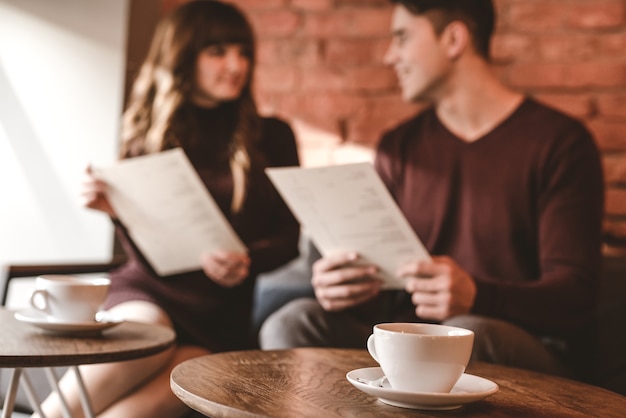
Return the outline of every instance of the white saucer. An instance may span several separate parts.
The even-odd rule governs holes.
[[[17,320],[22,322],[31,324],[49,332],[67,334],[91,334],[115,326],[125,321],[122,318],[114,317],[106,312],[100,312],[96,315],[97,320],[85,322],[61,322],[50,320],[45,313],[33,309],[19,310],[14,315]]]
[[[363,392],[376,397],[382,402],[394,406],[413,409],[436,410],[446,410],[460,408],[462,405],[480,400],[498,391],[498,385],[490,380],[470,374],[463,374],[450,393],[408,392],[391,389],[387,379],[382,383],[382,387],[374,386],[364,382],[376,380],[384,376],[381,367],[371,367],[350,371],[346,376],[350,383]]]

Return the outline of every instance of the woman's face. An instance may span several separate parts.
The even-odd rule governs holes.
[[[208,46],[201,51],[196,59],[195,82],[195,90],[192,95],[192,101],[199,106],[214,107],[223,102],[237,99],[240,95],[249,78],[250,64],[250,54],[245,46],[238,44],[220,44]]]

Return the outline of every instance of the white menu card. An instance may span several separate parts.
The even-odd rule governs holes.
[[[411,227],[373,167],[369,162],[309,168],[293,167],[266,169],[267,174],[295,216],[306,229],[311,238],[322,254],[326,255],[339,251],[357,251],[364,261],[377,265],[384,282],[383,287],[389,289],[399,289],[404,287],[403,280],[395,275],[397,270],[405,261],[430,259],[428,252]]]
[[[228,222],[198,175],[182,149],[177,148],[154,154],[123,160],[109,167],[94,169],[94,175],[108,183],[108,198],[118,217],[125,226],[136,244],[156,272],[161,275],[168,275],[201,269],[201,253],[222,250],[245,252],[246,248]]]

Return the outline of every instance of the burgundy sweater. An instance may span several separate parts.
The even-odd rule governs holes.
[[[431,108],[386,134],[380,144],[376,162],[376,168],[415,231],[432,255],[449,255],[476,280],[478,292],[472,312],[498,318],[517,324],[536,334],[558,336],[567,335],[591,320],[601,263],[601,224],[603,213],[603,181],[599,153],[591,136],[580,122],[527,98],[514,113],[490,132],[474,142],[465,142],[446,129]]]
[[[191,108],[191,112],[197,113],[193,119],[198,125],[195,130],[198,134],[183,144],[183,148],[205,185],[228,220],[248,248],[251,261],[250,275],[241,285],[230,288],[219,286],[199,270],[163,277],[156,274],[132,240],[123,225],[117,223],[117,234],[130,260],[111,274],[112,283],[107,304],[107,308],[126,301],[140,300],[151,302],[163,308],[173,321],[179,343],[197,345],[215,351],[249,348],[252,344],[250,331],[253,294],[256,275],[276,268],[298,255],[299,225],[267,178],[263,170],[266,166],[291,166],[299,164],[295,138],[291,129],[286,123],[274,118],[263,118],[260,127],[260,137],[252,167],[246,200],[240,213],[235,214],[230,211],[233,183],[229,162],[230,137],[234,124],[230,118],[234,113],[225,106],[217,109]]]

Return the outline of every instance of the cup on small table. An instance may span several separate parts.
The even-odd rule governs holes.
[[[433,324],[415,323],[383,323],[374,326],[372,335],[368,338],[367,347],[370,354],[380,365],[392,388],[399,391],[418,392],[449,393],[464,372],[472,352],[474,333],[470,330],[456,327]]]
[[[108,278],[98,277],[83,277],[68,275],[42,275],[35,280],[35,289],[31,295],[30,300],[32,307],[46,314],[47,320],[53,322],[64,322],[68,323],[91,322],[96,321],[96,314],[102,309],[111,283]]]

